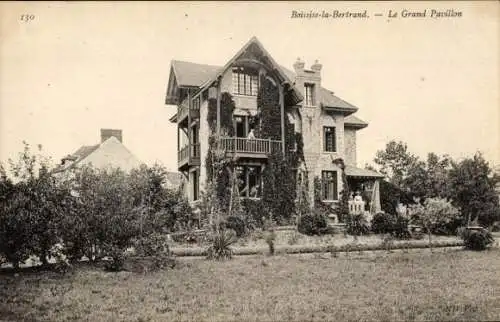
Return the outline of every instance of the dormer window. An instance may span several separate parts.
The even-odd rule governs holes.
[[[314,94],[314,84],[306,83],[304,84],[305,102],[305,106],[313,106],[315,105]]]
[[[247,70],[243,68],[233,68],[232,74],[233,90],[233,94],[238,95],[253,96],[257,96],[258,92],[258,77],[257,73]]]

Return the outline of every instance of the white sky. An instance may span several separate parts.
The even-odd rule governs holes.
[[[424,157],[428,151],[464,158],[482,150],[487,160],[500,163],[499,66],[499,2],[437,2],[299,3],[196,3],[82,2],[0,3],[0,161],[15,156],[25,140],[34,145],[40,143],[56,161],[81,146],[99,143],[99,128],[123,128],[124,144],[140,159],[149,163],[160,161],[171,170],[176,170],[176,130],[168,120],[175,110],[164,105],[171,58],[223,66],[253,35],[259,39],[277,62],[290,68],[297,57],[301,57],[309,67],[317,58],[323,64],[322,85],[359,108],[358,117],[370,123],[369,127],[358,132],[358,166],[372,161],[377,150],[392,138],[408,142],[410,151]],[[450,9],[463,12],[461,18],[390,19],[372,16],[376,12],[400,11],[405,8],[413,10]],[[336,10],[368,10],[370,19],[291,19],[291,10]],[[36,19],[27,23],[19,21],[22,14],[34,14]]]

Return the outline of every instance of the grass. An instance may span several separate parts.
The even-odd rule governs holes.
[[[352,258],[324,255],[299,255],[239,257],[227,262],[208,261],[200,259],[181,259],[178,268],[146,274],[137,274],[128,272],[108,273],[87,265],[81,265],[71,274],[63,276],[50,272],[22,273],[18,276],[3,273],[0,278],[0,319],[52,321],[76,320],[113,321],[237,321],[360,320],[420,320],[500,320],[500,250],[495,248],[484,252],[471,252],[456,250],[432,253],[428,250],[406,253],[381,254],[374,257]]]
[[[331,249],[338,251],[342,251],[354,248],[367,251],[368,250],[385,249],[383,242],[384,235],[375,235],[373,234],[355,237],[341,233],[331,234],[319,236],[308,236],[300,233],[294,230],[280,230],[275,232],[274,245],[277,253],[298,253],[321,252]],[[265,239],[266,233],[258,230],[250,233],[250,235],[238,239],[236,243],[232,246],[235,255],[262,254],[268,253],[268,246]],[[171,248],[172,252],[179,256],[204,256],[206,250],[210,243],[206,240],[197,243],[173,242]],[[446,247],[459,246],[464,244],[457,236],[432,236],[433,247],[446,246]],[[391,243],[393,248],[423,247],[427,247],[429,243],[425,235],[424,238],[419,240],[414,239],[408,240],[393,240]]]

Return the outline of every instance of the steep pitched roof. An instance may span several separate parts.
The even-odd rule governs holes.
[[[180,86],[199,87],[211,82],[212,79],[216,77],[217,73],[222,71],[226,68],[219,66],[207,65],[177,60],[173,60],[172,65],[175,75]],[[356,112],[358,108],[335,95],[333,92],[323,87],[319,88],[319,102],[325,107],[346,109],[352,112]],[[284,75],[293,83],[296,77],[296,73],[283,66],[279,65],[279,67]],[[356,125],[367,124],[357,118],[356,119]],[[297,91],[303,96],[303,89],[299,87],[296,87]]]
[[[179,86],[198,87],[202,86],[206,82],[211,78],[215,76],[216,74],[221,68],[220,66],[216,66],[200,64],[183,61],[176,60],[172,60],[171,64]]]
[[[105,163],[113,166],[114,167],[135,167],[141,163],[116,137],[112,136],[100,144],[88,146],[82,146],[72,154],[68,155],[62,159],[62,163],[53,170],[56,173],[68,170],[76,166],[86,160],[92,159],[94,160],[89,162],[99,161],[96,163]],[[120,146],[120,150],[122,154],[118,154],[118,158],[116,157],[116,153],[120,153],[114,147],[110,153],[109,148],[111,146]],[[113,165],[117,159],[119,165]],[[67,163],[64,161],[72,161],[71,163]],[[125,152],[125,155],[122,153]]]

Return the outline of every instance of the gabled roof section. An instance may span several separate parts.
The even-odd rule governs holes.
[[[210,79],[214,77],[221,68],[220,66],[216,66],[200,64],[183,61],[176,60],[172,60],[171,67],[176,78],[177,84],[180,87],[199,87],[201,86]]]
[[[97,167],[108,166],[119,167],[125,170],[129,168],[135,167],[142,163],[142,162],[137,159],[115,136],[112,136],[100,144],[86,146],[82,146],[72,154],[68,155],[61,160],[61,164],[52,171],[56,173],[65,171],[75,167],[83,163],[90,163]]]
[[[284,82],[289,84],[294,95],[293,100],[294,101],[292,105],[296,104],[303,100],[303,96],[301,92],[297,90],[293,84],[293,79],[290,79],[286,73],[281,68],[267,51],[258,39],[254,36],[220,69],[215,72],[217,73],[201,86],[203,90],[211,86],[226,70],[230,68],[237,59],[253,44],[257,45],[258,47],[264,54],[269,60],[274,68],[278,73],[281,77]]]
[[[66,170],[75,166],[80,162],[86,158],[100,147],[100,143],[96,145],[86,146],[82,146],[78,149],[72,154],[70,154],[63,158],[62,159],[63,162],[68,161],[74,161],[69,164],[61,164],[54,169],[54,172],[60,172]]]
[[[365,122],[355,116],[351,114],[344,119],[344,126],[346,127],[358,129],[362,129],[367,127],[368,125],[369,124]]]

